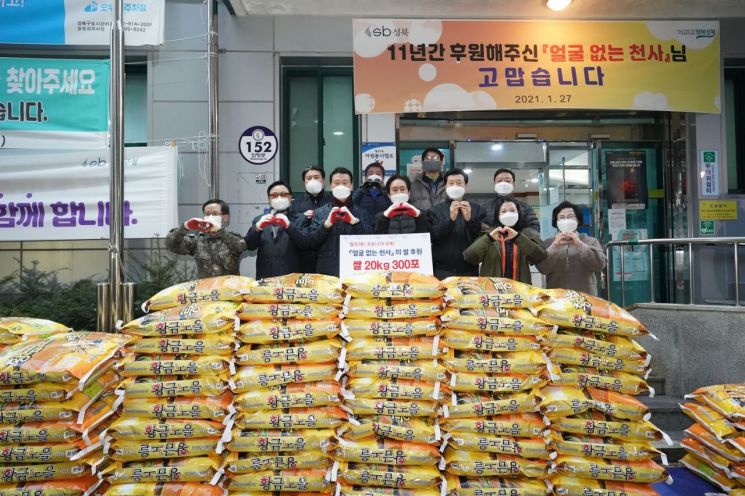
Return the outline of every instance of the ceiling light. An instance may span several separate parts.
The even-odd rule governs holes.
[[[529,181],[533,183],[538,183],[539,179],[537,178],[533,178]]]
[[[499,143],[496,143],[491,145],[491,150],[494,151],[498,151],[503,149],[503,144]]]
[[[473,169],[467,168],[462,171],[466,173],[466,174],[470,174],[474,171],[471,170]]]
[[[559,11],[563,10],[568,7],[572,0],[547,0],[546,3],[547,7],[555,11]]]
[[[333,135],[338,136],[342,136],[344,133],[341,131],[335,131],[334,130]]]

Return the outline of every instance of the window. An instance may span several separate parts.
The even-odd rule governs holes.
[[[725,60],[724,79],[724,107],[726,155],[727,159],[727,178],[728,190],[729,194],[745,193],[745,139],[741,136],[745,128],[745,60]]]

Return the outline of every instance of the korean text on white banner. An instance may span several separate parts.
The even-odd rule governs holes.
[[[109,182],[110,166],[107,152],[35,150],[0,150],[0,241],[97,239],[109,237]],[[164,237],[177,223],[176,147],[127,147],[125,151],[124,231],[125,238],[139,238]]]
[[[427,275],[433,275],[430,233],[417,233],[415,234],[385,235],[346,235],[340,237],[340,278],[370,271],[386,271],[391,270],[407,272],[415,272]]]
[[[99,45],[109,45],[114,0],[0,0],[0,44]],[[160,45],[164,43],[164,14],[165,0],[125,0],[123,7],[123,24],[126,46]]]
[[[52,149],[104,149],[107,145],[109,85],[109,60],[10,58],[0,58],[0,150],[11,148]]]

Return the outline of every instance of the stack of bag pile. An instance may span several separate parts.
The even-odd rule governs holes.
[[[117,390],[123,401],[121,415],[110,427],[107,441],[110,463],[100,472],[110,486],[106,496],[142,496],[156,494],[183,494],[206,496],[222,495],[222,489],[209,483],[222,465],[223,459],[217,453],[217,447],[231,416],[233,395],[229,389],[229,379],[238,321],[236,313],[244,294],[254,282],[250,279],[238,276],[222,276],[183,283],[163,290],[144,303],[144,310],[154,312],[121,326],[121,332],[136,339],[127,349],[128,355],[116,365],[123,379]]]
[[[40,339],[61,333],[70,332],[72,329],[62,324],[49,320],[25,317],[0,317],[0,351],[12,345],[28,341]]]
[[[697,422],[685,431],[686,436],[680,445],[688,452],[680,462],[690,470],[720,487],[731,495],[745,495],[745,383],[717,385],[700,388],[685,398],[695,400],[681,405],[683,412]]]
[[[553,327],[535,318],[528,309],[544,302],[548,296],[536,288],[507,279],[454,277],[443,280],[448,308],[442,318],[444,327],[443,338],[448,350],[444,362],[451,377],[452,401],[443,407],[443,429],[448,447],[444,452],[448,494],[452,496],[487,494],[518,494],[526,496],[543,496],[551,491],[545,480],[548,476],[552,456],[547,439],[548,427],[538,411],[538,398],[535,391],[548,382],[547,360],[542,351],[542,338],[552,331]]]
[[[94,472],[103,459],[103,432],[110,422],[116,408],[114,390],[120,379],[113,369],[114,362],[130,339],[126,336],[101,333],[68,332],[10,346],[0,352],[0,393],[3,402],[0,408],[0,495],[54,495],[77,496],[93,491],[98,484]],[[60,327],[56,324],[44,330],[37,320],[31,331],[39,335]]]
[[[670,443],[669,438],[649,422],[649,413],[645,406],[632,396],[645,392],[654,393],[644,380],[649,372],[649,356],[632,338],[648,334],[644,326],[626,311],[602,299],[574,291],[549,290],[550,301],[534,309],[534,313],[542,320],[558,326],[558,331],[545,337],[550,361],[551,384],[540,391],[542,412],[550,419],[552,446],[559,455],[555,462],[557,474],[551,480],[556,494],[572,496],[611,492],[640,496],[657,494],[650,484],[668,479],[667,471],[652,460],[660,454],[650,443],[663,438]]]
[[[232,431],[227,432],[223,440],[229,452],[225,464],[226,486],[231,494],[252,494],[256,492],[301,492],[305,494],[333,494],[335,486],[331,480],[331,461],[329,455],[334,442],[335,429],[346,421],[347,414],[340,407],[340,379],[344,365],[343,347],[339,338],[340,331],[339,318],[343,296],[338,278],[311,274],[293,274],[257,281],[244,296],[245,300],[237,313],[242,322],[239,333],[241,348],[234,354],[238,368],[231,380],[231,386],[236,394],[235,405],[238,412]]]
[[[344,385],[345,408],[353,414],[353,418],[339,429],[338,445],[334,450],[340,496],[378,496],[394,494],[398,496],[436,496],[440,495],[441,475],[437,466],[440,456],[441,434],[437,418],[441,398],[449,398],[446,371],[437,361],[443,350],[439,339],[440,323],[438,317],[442,312],[444,291],[437,278],[410,273],[382,272],[344,278],[345,299],[343,329],[351,340],[346,346],[346,357],[349,368]]]

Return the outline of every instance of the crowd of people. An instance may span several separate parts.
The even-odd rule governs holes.
[[[412,179],[397,173],[384,182],[385,170],[379,162],[365,167],[363,184],[355,189],[351,170],[336,167],[328,176],[323,168],[314,165],[301,172],[305,190],[302,197],[294,199],[291,187],[283,181],[276,181],[267,187],[268,212],[256,217],[244,237],[228,231],[229,206],[221,200],[209,200],[202,207],[204,217],[190,219],[167,235],[166,246],[170,251],[195,257],[199,278],[239,273],[239,259],[246,250],[256,250],[256,278],[263,278],[298,272],[338,275],[340,251],[339,237],[343,235],[430,233],[434,275],[441,279],[452,276],[472,276],[501,277],[531,283],[531,264],[546,276],[546,287],[571,289],[597,294],[596,274],[606,266],[606,256],[598,240],[578,231],[583,224],[582,209],[566,200],[552,211],[552,226],[558,233],[542,240],[539,221],[531,206],[513,195],[515,176],[510,169],[499,169],[494,175],[495,198],[485,207],[466,199],[469,177],[463,170],[455,168],[443,173],[444,154],[431,147],[422,153],[422,173]]]

